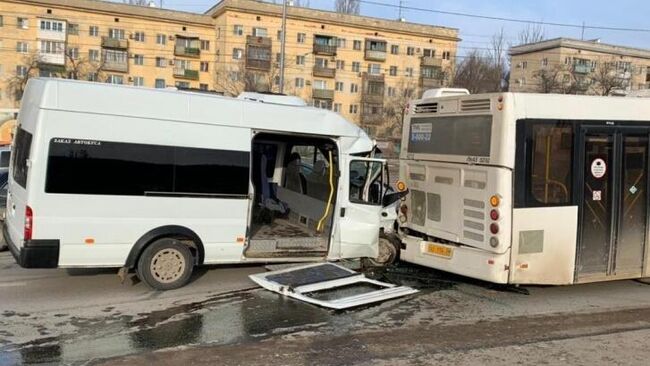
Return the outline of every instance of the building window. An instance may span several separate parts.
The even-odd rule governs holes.
[[[333,111],[339,113],[341,112],[342,104],[340,103],[334,103],[333,106]]]
[[[120,29],[110,28],[108,34],[109,38],[114,39],[124,39],[125,37],[125,33],[124,29]]]
[[[199,84],[199,89],[203,91],[208,91],[209,89],[208,84],[202,83]]]
[[[319,68],[327,68],[328,66],[328,60],[324,58],[317,57],[316,59],[315,57],[315,66]]]
[[[444,51],[442,54],[442,59],[446,60],[450,60],[451,58],[451,52],[449,51]]]
[[[435,49],[430,49],[426,48],[428,49],[423,49],[423,56],[426,57],[432,58],[435,57]]]
[[[25,77],[27,74],[27,67],[22,65],[18,65],[17,67],[16,65],[16,72],[17,76],[21,77]]]
[[[313,83],[313,89],[324,90],[328,89],[327,88],[327,82],[323,80],[314,80]]]
[[[209,62],[201,61],[200,64],[200,71],[203,72],[208,72],[209,70]]]
[[[414,71],[412,67],[407,67],[405,70],[405,76],[409,77],[413,77]]]
[[[339,81],[335,82],[335,90],[338,91],[343,91],[344,89],[344,83],[342,82]]]
[[[27,53],[28,51],[28,44],[25,42],[17,42],[16,47],[16,51],[20,53]]]
[[[205,51],[209,51],[210,49],[210,41],[208,40],[201,40],[200,43],[200,49]]]
[[[305,65],[305,56],[303,55],[297,55],[296,58],[296,65]]]
[[[166,86],[166,84],[165,79],[156,79],[155,82],[155,88],[165,88]]]
[[[399,46],[397,45],[391,45],[391,54],[395,55],[399,54]]]
[[[19,17],[17,19],[17,28],[20,29],[27,29],[28,27],[28,20],[27,18]]]
[[[108,75],[106,82],[110,84],[116,84],[120,85],[124,84],[124,79],[122,75]]]
[[[89,61],[95,61],[93,62],[99,61],[99,50],[90,49],[89,52],[89,57],[88,55]]]
[[[165,34],[157,34],[156,39],[156,43],[160,45],[165,45],[166,43],[166,38],[167,38]]]
[[[541,66],[544,67],[548,66],[548,58],[543,58],[541,61]]]
[[[360,62],[353,61],[352,64],[351,68],[353,72],[359,72],[360,70]]]
[[[140,31],[134,33],[134,40],[138,42],[145,42],[145,33]]]
[[[244,50],[239,48],[234,48],[233,50],[232,57],[233,59],[237,59],[238,60],[243,58]]]
[[[527,61],[523,61],[521,64],[522,68],[523,69],[527,69]]]
[[[295,87],[298,88],[303,88],[305,83],[305,82],[304,78],[297,77],[299,78],[295,78]]]
[[[390,66],[389,71],[389,75],[392,76],[397,76],[398,70],[397,66]]]
[[[0,15],[0,26],[1,28],[4,24],[3,17],[4,16]]]
[[[278,63],[278,65],[281,61],[281,53],[277,52],[279,53],[276,53],[276,63]]]
[[[305,43],[306,39],[306,34],[304,33],[297,33],[297,43]]]
[[[176,87],[180,89],[190,89],[191,86],[189,82],[183,81],[177,81],[175,84]]]
[[[136,76],[134,77],[133,78],[133,85],[136,86],[144,86],[144,78],[140,76]]]
[[[343,60],[336,60],[336,69],[340,70],[344,70],[345,66],[345,61]]]
[[[97,73],[89,73],[87,76],[87,81],[96,82],[97,82],[99,78]]]
[[[128,55],[126,51],[124,51],[112,50],[108,49],[103,51],[103,57],[104,61],[108,63],[121,64],[126,64],[127,62]]]
[[[67,53],[67,55],[70,59],[75,60],[79,59],[79,48],[75,47],[71,48],[69,48],[66,53]],[[64,47],[62,43],[61,47]]]
[[[156,67],[162,68],[166,67],[166,59],[162,57],[156,57]]]
[[[413,47],[407,47],[407,56],[408,54],[410,56],[415,55],[415,48]]]
[[[134,64],[137,65],[143,65],[144,63],[144,56],[139,54],[135,54],[133,57]]]
[[[354,104],[351,104],[349,108],[349,113],[352,114],[357,114],[358,112],[358,105]]]
[[[64,26],[63,27],[63,22],[60,21],[42,20],[40,22],[40,29],[46,31],[59,32],[63,32]]]
[[[282,41],[282,30],[278,30],[277,33],[277,41]]]
[[[392,87],[390,86],[388,87],[387,88],[387,96],[392,97],[394,97],[396,95],[395,88],[396,87]]]
[[[100,36],[99,35],[99,27],[97,26],[91,26],[93,25],[89,26],[89,36],[96,37]]]
[[[267,37],[267,28],[257,27],[253,27],[252,31],[252,35],[256,37]]]
[[[358,93],[358,84],[354,83],[351,83],[350,86],[350,93]]]
[[[344,38],[337,38],[336,40],[337,48],[346,48],[346,39]]]
[[[243,25],[234,25],[233,28],[233,34],[238,36],[242,36],[244,32],[244,30]]]
[[[78,35],[79,33],[79,24],[69,23],[67,29],[67,33],[70,35]]]
[[[368,66],[368,73],[372,75],[380,75],[381,73],[381,65],[379,64],[369,63]]]
[[[353,49],[356,50],[361,50],[362,42],[359,40],[354,40],[353,43]]]

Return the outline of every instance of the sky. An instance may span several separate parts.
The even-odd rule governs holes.
[[[466,0],[367,0],[374,2],[397,6],[400,2],[406,7],[438,10],[546,22],[622,28],[640,28],[648,31],[613,31],[588,28],[584,30],[584,40],[600,38],[601,42],[650,49],[650,23],[647,18],[650,13],[650,0]],[[481,19],[445,14],[440,14],[404,8],[402,16],[410,22],[459,28],[462,41],[460,46],[462,54],[473,48],[487,48],[492,35],[502,28],[510,43],[516,43],[517,35],[527,24],[504,21]],[[215,4],[219,0],[162,0],[165,8],[201,13]],[[399,14],[398,8],[377,5],[361,2],[361,15],[393,19],[397,19]],[[547,25],[542,27],[546,38],[566,37],[581,39],[583,29],[572,27],[564,27]],[[307,0],[312,8],[332,10],[335,0]],[[155,0],[159,7],[161,0]],[[274,0],[279,4],[283,0]]]

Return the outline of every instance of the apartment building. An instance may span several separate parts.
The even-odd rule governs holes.
[[[460,40],[456,29],[344,14],[290,6],[286,24],[284,81],[280,77],[282,26],[282,5],[252,0],[222,0],[203,14],[191,13],[94,0],[0,0],[0,109],[18,106],[21,87],[30,76],[54,76],[148,87],[176,87],[208,90],[234,96],[244,91],[267,91],[298,95],[315,106],[335,110],[374,133],[400,133],[391,129],[406,100],[417,95],[421,90],[446,85],[453,70],[457,44]]]
[[[527,92],[587,94],[603,95],[632,93],[636,91],[650,88],[650,50],[601,43],[599,40],[587,41],[565,38],[559,38],[512,47],[510,51],[511,60],[510,91],[519,92]]]

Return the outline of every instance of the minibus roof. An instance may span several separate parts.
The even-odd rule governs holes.
[[[29,80],[23,103],[46,109],[109,115],[177,121],[191,123],[223,125],[263,130],[337,137],[343,136],[371,140],[361,128],[334,112],[312,107],[265,103],[216,95],[168,89],[158,89],[53,78],[33,78]]]

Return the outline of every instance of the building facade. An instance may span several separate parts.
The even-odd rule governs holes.
[[[63,77],[157,88],[174,86],[236,95],[243,91],[267,91],[298,95],[315,106],[335,110],[374,133],[395,134],[393,130],[404,103],[422,89],[446,85],[452,72],[459,38],[455,29],[343,14],[289,6],[286,27],[284,81],[280,76],[282,27],[282,5],[250,0],[223,0],[203,14],[190,13],[93,0],[0,0],[0,75],[0,108],[17,107],[27,78],[37,76]]]
[[[510,91],[519,92],[563,93],[600,95],[623,94],[650,88],[650,50],[606,44],[595,41],[586,41],[564,38],[557,38],[510,48],[511,70],[509,84]]]

